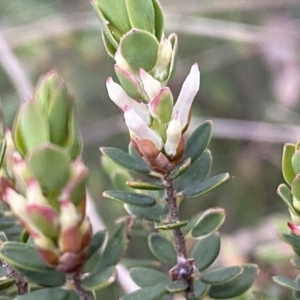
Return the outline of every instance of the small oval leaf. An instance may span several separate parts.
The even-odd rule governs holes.
[[[104,288],[108,286],[114,282],[116,278],[116,273],[115,268],[114,266],[110,266],[102,270],[87,277],[82,280],[81,284],[84,289],[90,291],[96,291]]]
[[[209,150],[205,150],[204,153],[199,156],[188,168],[176,181],[175,183],[176,189],[177,191],[181,191],[195,184],[198,184],[206,179],[210,171],[212,163],[212,158],[211,154]]]
[[[170,267],[172,267],[176,265],[177,259],[176,253],[174,247],[170,241],[158,234],[154,233],[152,233],[149,237],[148,241],[150,249],[154,256],[162,262]]]
[[[142,29],[154,34],[155,28],[155,21],[154,8],[151,1],[147,0],[141,0],[137,1],[133,0],[127,0],[126,2],[126,6],[131,26],[134,28]]]
[[[154,68],[157,60],[158,48],[159,47],[158,42],[154,36],[146,31],[138,29],[133,29],[125,34],[122,38],[120,42],[120,50],[121,54],[126,61],[132,69],[137,71],[142,68],[147,72]],[[139,50],[141,45],[143,45],[143,51]]]
[[[207,147],[209,144],[211,138],[212,130],[212,121],[208,120],[203,123],[193,131],[193,132],[189,138],[186,145],[186,150],[184,154],[184,159],[191,158],[192,162],[196,160],[203,152]]]
[[[233,279],[242,273],[243,273],[243,268],[239,266],[233,266],[229,267],[226,267],[206,272],[201,274],[201,281],[202,281],[207,284],[215,285],[224,283]]]
[[[27,244],[15,242],[5,242],[0,245],[0,258],[6,261],[15,269],[27,277],[31,281],[43,285],[54,286],[63,285],[65,282],[65,274],[47,266],[41,259],[37,253],[34,247]]]
[[[274,282],[278,283],[280,285],[288,288],[293,290],[300,291],[300,282],[295,281],[285,277],[281,276],[275,276],[272,278]]]
[[[184,162],[173,169],[170,174],[170,178],[174,179],[180,176],[187,170],[191,163],[191,158],[189,158],[184,161]]]
[[[298,213],[295,209],[293,205],[293,195],[288,187],[284,184],[280,184],[278,187],[277,191],[276,191],[279,196],[285,203],[288,207],[291,212],[295,215],[298,215]]]
[[[295,176],[295,175],[292,164],[292,157],[295,152],[296,148],[294,144],[285,144],[284,146],[282,158],[282,171],[284,179],[290,186],[292,182]]]
[[[243,272],[239,275],[233,279],[222,284],[216,285],[212,285],[210,288],[209,292],[209,296],[216,299],[226,299],[235,297],[241,295],[251,287],[259,271],[258,267],[256,265],[250,264],[246,264],[241,266],[243,268]]]
[[[48,142],[50,139],[49,124],[48,126],[46,115],[44,115],[42,110],[38,106],[36,102],[30,101],[22,106],[16,119],[13,130],[13,134],[16,147],[22,154],[26,154],[30,150],[44,142]]]
[[[195,183],[191,186],[188,187],[184,190],[180,192],[184,197],[189,198],[193,198],[201,195],[217,187],[229,179],[230,177],[228,173],[224,173],[215,176],[205,181],[199,182],[200,183]]]
[[[220,237],[219,233],[216,232],[204,238],[199,240],[194,247],[191,253],[190,257],[195,259],[195,263],[199,271],[201,271],[207,268],[214,262],[218,255],[220,251]]]
[[[30,152],[27,160],[29,169],[32,174],[37,178],[41,186],[48,191],[55,191],[59,190],[64,187],[68,180],[70,175],[70,169],[71,159],[69,155],[61,148],[52,144],[47,143],[37,147],[34,150]]]
[[[158,222],[165,218],[168,212],[167,206],[165,203],[161,203],[157,202],[154,206],[150,207],[142,208],[144,207],[133,206],[125,204],[125,208],[130,214],[142,219],[144,219],[148,221],[153,221]]]
[[[60,288],[46,288],[35,291],[33,291],[29,293],[24,295],[20,295],[14,298],[14,300],[30,300],[45,299],[66,300],[79,300],[79,296],[73,291]]]
[[[193,237],[201,237],[206,236],[218,230],[218,229],[223,223],[225,219],[226,215],[226,213],[224,209],[220,208],[213,208],[207,210],[203,213],[193,229],[192,229],[191,233]]]
[[[113,191],[105,191],[103,194],[104,197],[122,202],[131,205],[133,205],[141,207],[149,207],[155,205],[156,201],[156,199],[152,197],[145,195],[131,192],[119,191],[115,191],[111,190]]]
[[[106,234],[106,230],[102,230],[97,232],[93,235],[93,236],[91,241],[87,258],[89,259],[92,255],[96,253],[100,248],[102,246],[105,239]]]
[[[148,167],[142,160],[138,160],[133,157],[127,153],[117,148],[101,147],[100,149],[103,155],[106,155],[111,158],[114,162],[128,170],[141,173],[148,174],[150,173],[150,169]]]
[[[143,288],[146,287],[157,285],[161,283],[166,283],[166,284],[170,282],[170,278],[165,274],[161,272],[152,269],[137,267],[139,268],[134,268],[130,270],[130,275],[133,281],[139,286]]]
[[[159,285],[152,286],[143,288],[136,291],[132,293],[126,295],[119,299],[122,300],[155,300],[160,299],[160,297],[167,293],[163,284],[159,284]]]
[[[176,293],[181,292],[187,289],[188,285],[187,283],[181,280],[176,280],[178,281],[173,281],[167,285],[165,286],[166,290],[170,293]]]

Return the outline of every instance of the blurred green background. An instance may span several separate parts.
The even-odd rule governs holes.
[[[221,206],[227,210],[227,219],[221,231],[226,235],[238,237],[231,246],[238,252],[237,259],[246,260],[258,260],[253,243],[274,238],[273,223],[288,222],[288,211],[276,194],[276,187],[283,181],[280,168],[282,147],[285,142],[296,142],[300,135],[299,119],[300,79],[300,0],[161,0],[166,15],[165,34],[176,32],[179,37],[179,47],[177,71],[170,84],[174,94],[178,95],[183,81],[193,63],[198,61],[201,73],[201,88],[193,104],[193,127],[205,119],[212,119],[214,123],[214,137],[210,147],[214,160],[213,173],[230,172],[231,180],[216,190],[196,199],[183,202],[180,215],[185,219],[208,207]],[[97,205],[98,211],[110,232],[115,228],[114,220],[127,214],[121,205],[101,197],[103,190],[111,188],[108,178],[102,170],[99,161],[100,155],[99,146],[111,146],[126,149],[129,140],[118,109],[108,98],[105,83],[107,76],[113,76],[113,61],[106,53],[100,36],[100,24],[87,0],[0,0],[0,94],[7,124],[11,125],[13,116],[21,100],[31,94],[17,81],[25,78],[28,84],[35,85],[40,75],[54,68],[64,77],[77,100],[79,120],[85,146],[83,157],[90,170],[89,186],[92,197]],[[151,258],[146,246],[145,234],[137,229],[127,252],[127,257]],[[111,288],[103,293],[109,293],[109,299],[117,299],[120,292],[118,288]],[[262,272],[267,279],[275,272],[262,257],[268,272]],[[268,282],[270,294],[279,292]],[[13,64],[16,59],[22,72]]]

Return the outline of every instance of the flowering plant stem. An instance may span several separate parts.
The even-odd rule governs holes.
[[[18,295],[22,295],[28,293],[29,289],[28,287],[28,283],[23,276],[10,267],[10,266],[7,262],[3,261],[2,260],[3,266],[4,267],[6,267],[7,273],[7,277],[13,279],[17,280],[16,281],[15,285],[17,289],[17,293]]]
[[[80,298],[80,300],[93,300],[94,298],[91,294],[82,288],[81,283],[81,276],[80,272],[75,272],[77,273],[72,274],[71,278],[72,278],[73,283],[77,294]]]
[[[188,287],[185,292],[187,299],[194,298],[193,285],[193,280],[192,275],[194,271],[187,257],[187,253],[186,249],[185,240],[180,228],[175,228],[172,230],[173,234],[175,243],[175,248],[177,256],[177,264],[174,269],[178,275],[178,280],[182,276],[187,283]],[[167,176],[162,180],[166,188],[166,201],[168,206],[169,214],[169,224],[175,224],[180,221],[179,217],[179,213],[177,205],[176,191],[173,184],[173,179]]]

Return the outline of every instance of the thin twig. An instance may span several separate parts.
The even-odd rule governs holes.
[[[8,278],[16,280],[15,286],[16,286],[18,295],[23,295],[29,292],[29,288],[28,284],[24,277],[13,269],[7,262],[3,261],[3,267],[5,267],[7,271],[7,276]]]
[[[77,294],[80,298],[80,300],[92,300],[94,299],[91,293],[88,292],[81,287],[81,274],[79,273],[74,273],[72,276],[72,280]]]
[[[32,86],[19,60],[11,50],[5,39],[4,39],[0,32],[0,62],[15,88],[18,93],[20,99],[27,99],[31,96],[32,90]]]
[[[166,24],[166,31],[174,31],[178,33],[182,33],[199,36],[206,36],[217,39],[248,43],[261,43],[265,30],[263,26],[257,26],[223,20],[217,20],[209,18],[188,16],[173,14],[165,14]],[[73,13],[54,17],[44,18],[28,25],[24,25],[2,30],[2,34],[12,48],[18,47],[31,42],[40,41],[74,32],[88,30],[95,30],[99,31],[100,25],[95,15],[91,12],[84,12],[82,13]],[[300,31],[296,23],[293,30],[296,34]],[[299,32],[297,37],[300,38]]]

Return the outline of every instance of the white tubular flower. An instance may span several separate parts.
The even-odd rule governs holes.
[[[152,141],[159,150],[161,150],[163,146],[163,143],[161,137],[155,131],[148,127],[148,126],[143,120],[135,111],[132,107],[128,106],[125,107],[124,116],[125,122],[130,131],[133,132],[136,137],[143,139],[148,139]]]
[[[143,104],[136,101],[128,96],[121,86],[113,81],[111,77],[109,77],[106,82],[109,98],[123,111],[125,111],[125,107],[129,106],[133,108],[136,113],[137,114],[141,117],[143,121],[148,123],[149,121],[149,113],[146,105]]]
[[[173,109],[173,113],[172,118],[178,113],[178,118],[180,122],[181,126],[181,129],[185,127],[188,121],[188,117],[191,106],[195,96],[197,93],[199,89],[200,85],[200,74],[197,63],[195,63],[191,68],[190,72],[187,77],[182,86],[182,88]]]
[[[180,122],[178,118],[178,114],[176,114],[174,119],[170,121],[166,132],[167,136],[166,142],[164,148],[166,152],[167,155],[172,157],[173,156],[176,154],[176,151],[182,135],[182,131]]]
[[[159,93],[161,89],[161,83],[144,70],[142,69],[140,69],[140,75],[144,90],[145,91],[149,98],[149,102],[151,102]]]

